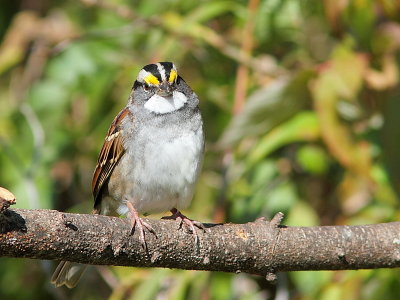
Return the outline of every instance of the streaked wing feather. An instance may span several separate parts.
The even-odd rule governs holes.
[[[121,132],[122,130],[120,127],[121,121],[130,114],[130,111],[126,108],[116,116],[109,129],[102,148],[100,152],[95,170],[93,175],[92,184],[92,191],[94,198],[95,203],[95,207],[97,206],[101,195],[100,191],[109,178],[114,168],[117,164],[123,155],[125,151],[123,144],[123,140]]]

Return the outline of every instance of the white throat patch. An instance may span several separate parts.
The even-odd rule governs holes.
[[[187,101],[187,97],[182,93],[177,91],[174,91],[171,97],[163,97],[156,94],[153,95],[144,105],[145,108],[155,113],[159,114],[163,114],[172,112],[177,110],[183,107]]]

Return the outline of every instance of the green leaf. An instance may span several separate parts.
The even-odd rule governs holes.
[[[229,12],[233,12],[237,10],[241,10],[245,8],[239,4],[231,1],[214,1],[210,2],[206,2],[192,10],[190,14],[185,15],[185,23],[201,23],[205,22],[222,14]]]
[[[286,219],[285,220],[285,224],[289,226],[316,226],[320,224],[319,218],[314,209],[307,203],[303,201],[298,201],[298,202],[291,206],[291,207],[288,214]]]
[[[296,115],[293,118],[278,126],[261,138],[257,144],[247,157],[247,166],[249,168],[277,149],[287,144],[302,141],[313,141],[320,137],[320,131],[317,117],[314,112],[305,111]]]
[[[285,212],[292,210],[292,207],[298,202],[299,198],[295,189],[295,187],[291,181],[285,181],[280,184],[269,190],[267,194],[265,190],[263,198],[264,202],[264,211],[270,214],[274,214],[280,211]]]
[[[244,138],[248,137],[252,137],[267,133],[273,129],[279,124],[287,120],[296,114],[310,101],[310,97],[307,84],[313,73],[309,71],[303,71],[290,80],[281,78],[256,91],[250,96],[245,105],[242,112],[233,118],[219,141],[219,145],[223,148],[229,148],[235,145]]]
[[[305,145],[298,150],[296,154],[296,158],[298,163],[303,170],[312,174],[318,175],[326,173],[329,166],[329,158],[326,152],[321,147],[313,145]]]
[[[320,271],[316,272],[312,271],[301,271],[297,272],[289,272],[291,278],[295,284],[298,290],[304,295],[309,297],[305,299],[317,299],[317,293],[322,289],[324,285],[328,284],[332,278],[334,273],[330,271]],[[335,299],[340,299],[339,297]]]

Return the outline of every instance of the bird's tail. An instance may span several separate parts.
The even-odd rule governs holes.
[[[51,279],[51,283],[52,283],[58,287],[65,285],[69,288],[72,288],[76,286],[83,273],[87,267],[87,265],[65,261],[61,261],[54,272]]]

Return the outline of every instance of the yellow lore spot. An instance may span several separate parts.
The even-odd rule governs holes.
[[[175,81],[175,80],[177,76],[177,71],[173,69],[170,71],[169,82],[172,83]]]
[[[150,85],[159,85],[160,83],[158,79],[152,74],[148,74],[150,75],[147,75],[144,79],[145,82]]]

